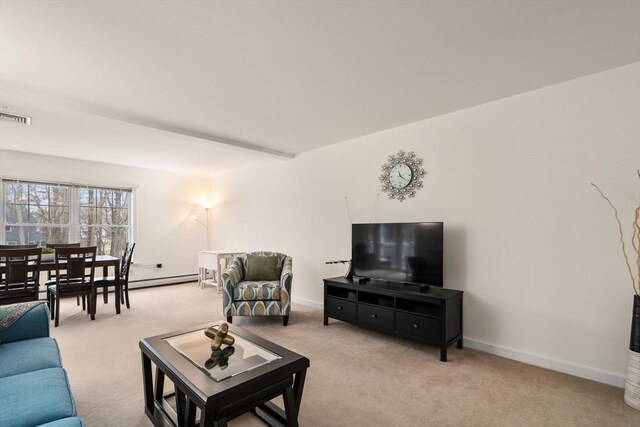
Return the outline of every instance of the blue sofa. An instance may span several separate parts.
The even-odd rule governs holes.
[[[0,426],[23,427],[41,426],[52,427],[83,427],[82,420],[76,416],[76,409],[66,373],[62,366],[59,349],[55,340],[49,336],[49,312],[46,304],[40,304],[30,309],[6,329],[0,332]]]

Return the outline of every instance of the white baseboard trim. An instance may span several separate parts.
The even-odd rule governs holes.
[[[477,340],[465,337],[463,340],[465,347],[488,353],[547,369],[610,385],[623,388],[625,383],[625,377],[617,374],[582,365],[556,359],[546,356],[539,355],[518,350],[490,344]],[[293,297],[292,302],[323,310],[323,304],[319,302],[299,297]]]
[[[133,281],[129,281],[129,289],[143,288],[156,286],[169,285],[186,282],[197,282],[198,278],[198,274],[193,274],[191,275],[182,275],[178,276],[168,277],[146,280]]]
[[[464,346],[473,349],[518,361],[529,364],[583,378],[602,383],[618,387],[624,387],[625,381],[625,377],[620,375],[590,367],[548,357],[490,344],[465,337],[463,340]]]
[[[318,309],[323,310],[324,307],[322,303],[304,298],[298,297],[292,297],[292,303],[297,303],[314,308]]]

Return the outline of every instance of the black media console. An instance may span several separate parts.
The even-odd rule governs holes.
[[[360,284],[357,278],[352,279],[341,277],[324,279],[324,325],[328,326],[328,317],[351,323],[406,337],[422,340],[440,347],[440,361],[447,362],[447,348],[456,341],[458,349],[462,349],[463,291],[434,287],[428,287],[377,280],[373,280]]]

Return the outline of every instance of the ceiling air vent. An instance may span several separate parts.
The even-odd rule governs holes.
[[[31,124],[31,119],[30,117],[21,115],[5,113],[6,112],[0,112],[0,120],[29,125]]]

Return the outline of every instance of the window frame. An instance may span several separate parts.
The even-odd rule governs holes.
[[[132,218],[133,212],[133,189],[118,188],[101,186],[78,186],[75,187],[75,193],[76,211],[74,214],[77,221],[75,229],[76,236],[75,236],[73,241],[81,241],[81,228],[84,227],[90,228],[95,227],[99,228],[110,227],[119,229],[123,228],[127,228],[126,239],[127,242],[132,242],[132,232],[133,222]],[[128,193],[129,195],[127,218],[127,225],[117,225],[100,223],[86,224],[82,224],[80,215],[82,206],[80,200],[80,190],[95,190]],[[97,206],[96,209],[104,209]]]
[[[81,224],[80,217],[80,189],[88,189],[129,192],[128,220],[126,226],[120,225],[114,226],[120,228],[127,228],[127,241],[132,243],[135,242],[137,222],[135,216],[137,211],[135,204],[137,199],[136,194],[136,188],[133,186],[115,186],[88,184],[83,184],[67,182],[58,182],[46,180],[23,179],[8,177],[0,177],[0,195],[2,199],[0,203],[0,244],[5,244],[6,240],[6,228],[16,226],[38,226],[68,228],[68,242],[75,242],[80,241],[80,228],[88,224]],[[32,223],[8,224],[6,218],[7,195],[5,182],[17,182],[34,185],[61,186],[67,187],[69,192],[69,219],[68,224]],[[93,226],[104,226],[104,224],[93,224]]]

